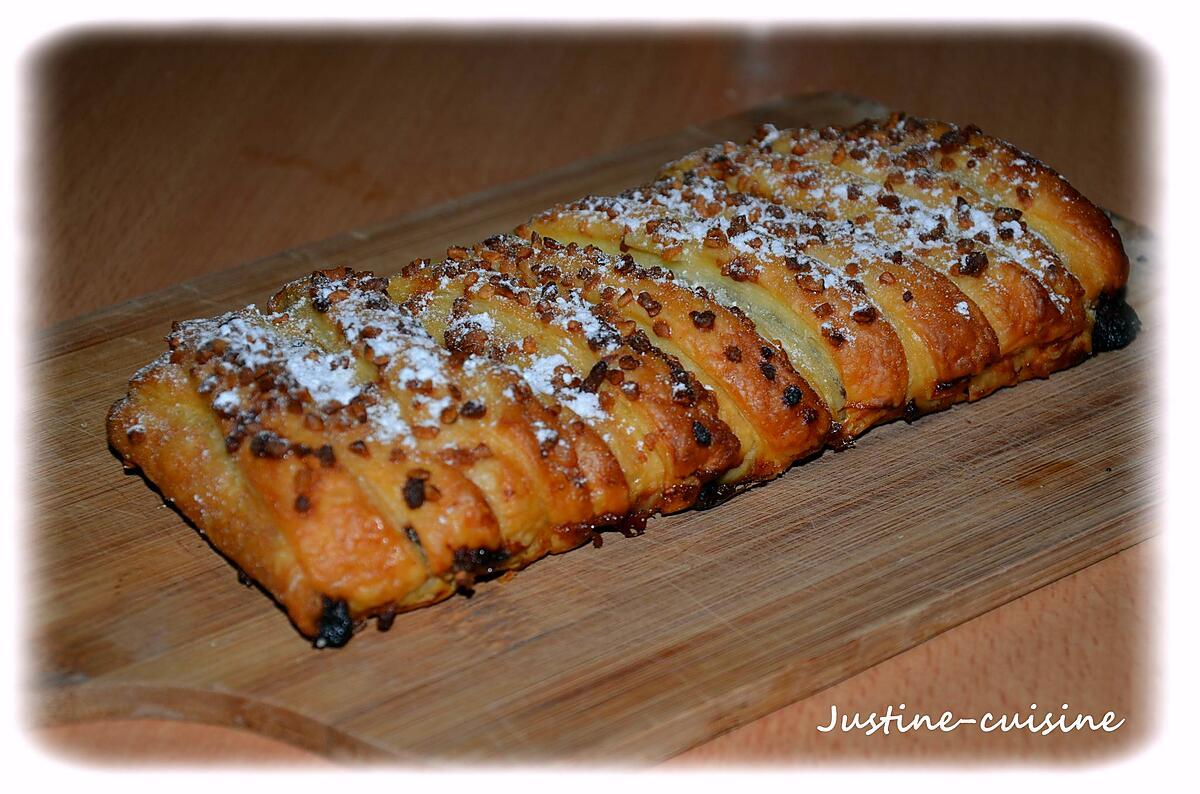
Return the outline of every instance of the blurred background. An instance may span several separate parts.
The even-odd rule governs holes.
[[[1100,205],[1144,223],[1149,217],[1153,98],[1148,95],[1152,66],[1134,44],[1099,31],[978,28],[844,30],[782,27],[754,33],[729,29],[657,32],[611,29],[592,34],[549,29],[355,30],[309,33],[296,28],[253,33],[95,30],[52,40],[35,58],[30,72],[37,111],[31,132],[37,245],[30,281],[37,302],[32,324],[44,327],[117,302],[334,234],[523,178],[735,113],[777,96],[835,90],[864,95],[913,114],[975,123],[1046,160]]]

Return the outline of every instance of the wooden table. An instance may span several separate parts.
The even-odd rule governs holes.
[[[42,325],[301,242],[543,171],[573,159],[629,145],[748,106],[775,93],[818,86],[851,87],[924,114],[974,120],[1047,158],[1099,203],[1143,220],[1149,187],[1140,180],[1139,89],[1143,69],[1137,58],[1111,43],[1071,36],[1042,40],[817,36],[794,31],[756,39],[714,36],[656,40],[643,36],[561,42],[545,34],[520,42],[495,36],[407,41],[374,35],[330,41],[83,38],[44,55],[38,72],[45,101],[39,127]],[[1109,753],[1144,736],[1154,714],[1141,685],[1154,663],[1146,658],[1151,604],[1144,591],[1154,560],[1153,544],[1141,544],[983,615],[841,683],[700,746],[674,761],[969,757],[1038,753],[1057,758]],[[813,730],[830,706],[868,711],[902,700],[912,709],[999,710],[1058,699],[1099,712],[1111,709],[1131,718],[1121,733],[1050,741],[916,735],[880,742],[871,737],[830,737]],[[233,729],[135,719],[44,728],[42,736],[76,752],[113,758],[307,758],[305,752]],[[878,63],[857,57],[861,52],[879,53]]]

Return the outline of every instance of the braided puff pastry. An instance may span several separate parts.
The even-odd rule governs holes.
[[[875,423],[940,409],[1031,377],[1041,377],[1131,339],[1138,321],[1119,296],[1129,270],[1119,239],[1105,216],[1042,163],[976,130],[897,116],[844,129],[760,130],[748,144],[712,146],[666,166],[654,182],[611,198],[590,197],[543,213],[509,234],[449,250],[443,261],[417,260],[387,279],[343,268],[318,272],[285,286],[266,306],[174,325],[167,353],[138,372],[109,415],[109,440],[127,465],[139,467],[222,551],[277,599],[299,629],[319,646],[344,644],[368,616],[387,628],[397,612],[433,603],[487,575],[576,547],[606,528],[640,531],[648,516],[716,502],[831,445],[842,446]]]

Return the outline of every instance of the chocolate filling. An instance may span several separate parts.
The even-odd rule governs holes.
[[[736,485],[728,483],[719,483],[711,480],[702,487],[693,506],[698,511],[709,510],[725,503],[739,493]]]
[[[454,566],[456,570],[466,572],[478,576],[482,576],[494,573],[498,568],[508,557],[508,553],[502,549],[493,549],[481,548],[467,549],[463,548],[454,550]]]
[[[323,595],[322,600],[323,607],[319,625],[318,634],[313,643],[314,647],[319,648],[331,647],[335,648],[345,646],[352,637],[354,626],[345,601],[332,599]]]
[[[1124,290],[1116,293],[1101,295],[1096,306],[1092,350],[1097,353],[1120,349],[1132,342],[1140,330],[1141,323],[1134,309],[1125,301]]]

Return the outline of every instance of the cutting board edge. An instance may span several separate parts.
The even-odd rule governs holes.
[[[716,713],[681,712],[657,727],[654,733],[679,737],[667,751],[644,753],[643,745],[663,747],[662,738],[631,734],[612,746],[592,748],[575,759],[552,759],[556,761],[597,762],[619,757],[642,765],[662,762],[836,684],[1003,605],[1157,536],[1152,508],[1145,509],[1141,525],[1119,533],[1105,543],[1089,547],[1079,556],[1064,558],[1065,566],[1056,569],[1034,566],[1034,557],[1021,561],[1031,574],[1004,590],[987,593],[986,583],[1012,573],[1012,569],[1000,570],[971,586],[982,596],[971,600],[967,617],[934,622],[920,619],[939,611],[946,600],[953,599],[962,604],[963,592],[948,593],[943,599],[908,610],[886,635],[871,636],[867,628],[849,637],[829,656],[845,658],[832,674],[793,688],[785,683],[795,675],[788,669],[776,677],[785,684],[753,682],[723,693]],[[106,681],[102,682],[35,687],[31,700],[36,706],[29,727],[44,728],[74,723],[126,719],[160,719],[244,729],[338,760],[421,764],[452,759],[394,752],[285,706],[231,693],[162,685]],[[912,642],[894,637],[910,624],[921,628],[918,633],[906,635]],[[705,731],[687,730],[688,723],[706,725]],[[521,760],[535,762],[551,760],[532,756]],[[729,711],[728,702],[746,704]],[[1062,552],[1069,543],[1050,550]]]

